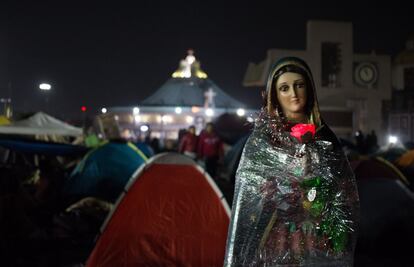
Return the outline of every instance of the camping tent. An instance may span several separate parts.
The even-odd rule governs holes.
[[[0,125],[6,125],[10,124],[10,120],[5,116],[4,115],[0,115]]]
[[[127,182],[136,169],[146,161],[146,157],[136,146],[131,143],[119,142],[107,142],[87,153],[72,173],[65,185],[64,190],[65,195],[74,197],[89,196],[97,197],[113,203],[121,193]]]
[[[74,136],[78,136],[82,135],[82,129],[77,127],[72,126],[42,112],[39,112],[26,119],[14,122],[10,124],[0,126],[0,134],[8,134],[31,135],[51,135]]]
[[[396,165],[401,167],[404,168],[414,165],[414,150],[409,150],[402,155],[395,161]]]
[[[147,158],[154,156],[154,151],[150,145],[144,142],[138,142],[134,143],[144,154]]]
[[[414,238],[414,228],[411,226],[414,219],[414,196],[401,181],[382,176],[383,177],[374,177],[357,181],[360,200],[360,219],[356,252],[356,266],[413,266],[412,261],[412,241]]]
[[[357,161],[351,161],[351,166],[355,174],[356,179],[358,180],[376,178],[386,178],[396,180],[398,180],[407,185],[409,185],[409,181],[402,172],[397,169],[392,163],[380,157],[376,157],[374,158],[369,158]]]
[[[108,217],[106,222],[102,228],[102,232],[93,251],[87,262],[87,267],[138,266],[223,266],[230,210],[222,194],[208,174],[189,158],[176,153],[164,153],[153,157],[148,163],[136,171],[118,202],[117,206]]]
[[[403,147],[401,146],[397,146],[393,147],[385,148],[381,150],[374,154],[374,156],[380,157],[385,159],[393,163],[405,153],[408,151]]]

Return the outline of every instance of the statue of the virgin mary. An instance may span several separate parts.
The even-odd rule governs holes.
[[[289,57],[279,60],[270,71],[266,89],[264,105],[255,123],[255,127],[244,148],[236,175],[236,184],[224,266],[352,266],[359,212],[359,200],[354,175],[335,135],[323,121],[320,115],[316,94],[316,90],[310,69],[305,62],[298,58]]]

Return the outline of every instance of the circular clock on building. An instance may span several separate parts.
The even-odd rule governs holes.
[[[354,74],[355,76],[355,81],[360,85],[366,86],[370,86],[376,83],[378,78],[378,74],[377,67],[373,63],[367,62],[363,62],[358,64],[357,63]]]

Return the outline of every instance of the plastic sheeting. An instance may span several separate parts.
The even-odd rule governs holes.
[[[193,165],[173,164],[150,164],[150,165],[138,174],[136,179],[118,205],[97,243],[87,263],[86,267],[144,266],[222,266],[223,262],[229,219],[229,213],[219,196],[213,182]]]
[[[352,266],[356,235],[356,229],[359,211],[359,201],[353,174],[348,162],[338,145],[334,144],[331,132],[326,126],[309,142],[300,142],[286,132],[279,133],[280,144],[274,144],[268,134],[268,126],[265,121],[264,125],[256,127],[245,146],[236,176],[236,186],[225,262],[225,266]]]

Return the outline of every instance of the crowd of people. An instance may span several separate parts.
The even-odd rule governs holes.
[[[360,130],[356,132],[355,137],[356,146],[358,150],[361,154],[370,154],[376,152],[379,148],[377,136],[375,130],[373,130],[365,136],[365,135],[362,130]]]
[[[193,159],[200,163],[206,170],[212,178],[217,179],[217,173],[218,163],[222,161],[224,156],[223,143],[222,141],[215,131],[213,123],[207,123],[207,124],[204,130],[202,130],[199,136],[196,135],[196,131],[195,126],[190,126],[187,131],[184,135],[179,142],[178,152],[188,156]]]

